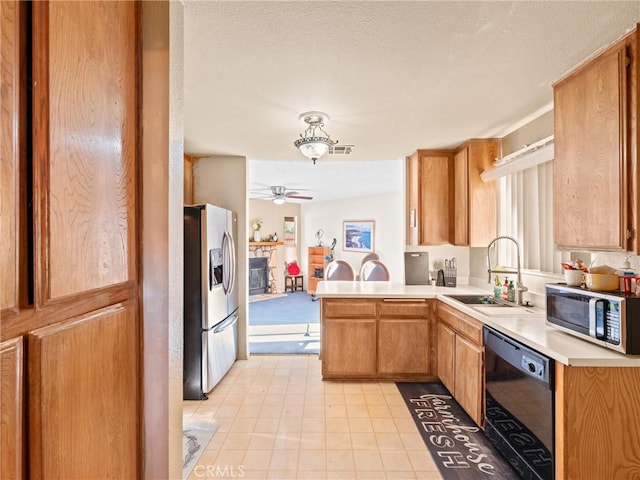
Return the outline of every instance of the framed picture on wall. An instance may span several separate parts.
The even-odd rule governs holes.
[[[368,221],[343,221],[343,250],[367,253],[374,252],[374,244],[375,222],[372,220]]]

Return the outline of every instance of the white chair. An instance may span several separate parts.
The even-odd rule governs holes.
[[[327,264],[325,268],[325,273],[324,280],[329,281],[335,281],[339,280],[346,281],[353,281],[355,277],[354,271],[350,264],[342,260],[336,260]]]
[[[360,269],[362,269],[362,267],[367,261],[374,260],[379,260],[379,258],[378,254],[374,253],[367,253],[369,254],[365,255],[361,262]]]
[[[383,263],[378,260],[369,260],[363,264],[360,270],[359,277],[361,281],[389,281],[390,277],[389,272],[387,268]]]

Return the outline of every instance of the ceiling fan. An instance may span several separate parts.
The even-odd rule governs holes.
[[[287,187],[283,186],[269,186],[266,190],[270,190],[271,193],[254,192],[263,197],[261,198],[270,198],[274,203],[279,205],[285,203],[289,198],[293,199],[312,200],[314,197],[300,195],[300,192],[291,190],[288,191]]]

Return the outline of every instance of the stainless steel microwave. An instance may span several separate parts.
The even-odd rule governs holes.
[[[547,324],[602,346],[627,354],[640,354],[640,297],[633,295],[627,295],[617,292],[603,292],[591,291],[578,287],[570,287],[563,284],[546,284],[546,293],[547,313],[546,320]]]

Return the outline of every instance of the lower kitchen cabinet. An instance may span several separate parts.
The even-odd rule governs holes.
[[[482,426],[484,419],[483,396],[484,388],[484,348],[482,342],[482,324],[476,320],[443,303],[438,303],[438,321],[436,342],[437,356],[437,375],[443,383],[476,424]]]
[[[321,355],[323,379],[360,378],[397,380],[408,379],[421,379],[431,376],[432,369],[430,313],[434,300],[416,299],[346,299],[323,298],[321,310]]]
[[[455,357],[456,333],[449,327],[442,323],[438,322],[437,327],[436,345],[437,351],[437,375],[441,381],[451,393],[455,390],[454,376],[455,368]]]
[[[640,477],[640,383],[640,367],[586,367],[566,366],[556,361],[555,403],[556,479],[628,479]]]
[[[483,419],[483,360],[484,350],[482,346],[475,345],[461,336],[456,334],[455,343],[455,362],[454,362],[456,374],[454,378],[454,390],[456,399],[478,425],[482,425]]]
[[[327,378],[336,377],[362,377],[376,375],[376,320],[372,319],[329,319],[324,322],[322,328],[322,364],[323,376]]]
[[[378,374],[399,375],[424,375],[430,372],[430,361],[432,357],[430,353],[430,344],[431,326],[429,320],[430,301],[417,299],[415,300],[385,299],[378,303]]]

